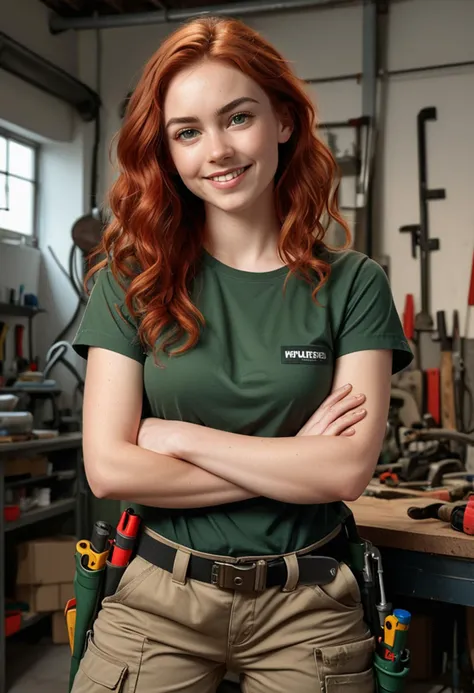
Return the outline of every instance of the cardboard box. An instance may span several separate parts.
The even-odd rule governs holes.
[[[68,600],[72,599],[74,596],[74,587],[72,582],[70,583],[66,583],[59,585],[59,609],[64,609]]]
[[[63,611],[57,611],[52,614],[52,640],[54,644],[68,644],[69,642],[67,629],[65,617]]]
[[[20,476],[25,475],[38,476],[47,475],[51,465],[47,457],[41,456],[34,456],[32,457],[14,457],[6,459],[4,463],[4,472],[5,476]]]
[[[60,584],[22,585],[16,587],[16,600],[28,602],[30,612],[40,613],[64,610],[66,604],[68,600],[74,597],[74,588],[73,583],[64,583]]]
[[[39,585],[65,583],[71,583],[74,577],[75,569],[75,548],[77,541],[72,537],[51,537],[32,540],[18,545],[17,549],[18,555],[17,585]]]
[[[16,596],[19,601],[26,601],[29,605],[29,611],[37,613],[52,612],[61,609],[60,594],[60,585],[22,585],[17,587],[16,592]]]

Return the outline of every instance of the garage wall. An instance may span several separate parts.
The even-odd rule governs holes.
[[[456,306],[465,311],[470,259],[473,245],[474,207],[472,192],[474,188],[472,118],[474,103],[474,70],[466,68],[455,71],[392,78],[389,83],[385,157],[382,170],[383,180],[378,250],[390,256],[393,289],[398,308],[402,312],[405,294],[410,292],[419,297],[419,263],[411,258],[408,237],[397,232],[400,225],[419,222],[417,180],[416,117],[418,110],[426,106],[437,106],[439,121],[429,125],[429,186],[446,188],[447,200],[430,203],[431,234],[440,239],[443,251],[433,254],[433,308],[451,310]],[[246,18],[247,22],[266,36],[292,61],[298,74],[304,78],[332,76],[360,71],[362,66],[362,8],[358,6],[324,10],[310,10],[289,14],[271,14]],[[390,70],[439,63],[474,59],[472,28],[474,24],[474,2],[460,0],[404,0],[391,6],[388,53]],[[136,81],[143,65],[174,25],[156,25],[147,27],[103,30],[103,58],[102,95],[105,106],[104,118],[103,191],[115,175],[107,160],[109,143],[119,127],[118,108],[121,100]],[[318,104],[322,120],[345,119],[361,114],[361,87],[353,82],[314,85],[310,90]],[[95,37],[92,32],[80,32],[79,39],[81,69],[90,71]],[[351,144],[341,139],[341,151]]]
[[[74,122],[73,113],[67,105],[50,96],[4,71],[0,70],[0,118],[24,128],[41,136],[58,140],[68,140],[72,138]],[[74,34],[65,34],[54,37],[49,33],[46,7],[37,0],[0,0],[0,31],[70,73],[77,74],[77,41]]]
[[[3,127],[18,132],[40,143],[39,200],[39,249],[27,248],[13,244],[0,244],[0,284],[13,285],[24,283],[27,291],[37,293],[40,303],[49,313],[35,317],[35,352],[42,358],[59,332],[69,320],[76,306],[76,297],[48,249],[50,245],[61,263],[66,267],[72,242],[70,232],[73,222],[84,210],[83,178],[84,174],[84,132],[89,126],[84,126],[70,106],[0,69],[0,121]],[[48,9],[37,0],[0,0],[0,31],[54,63],[74,76],[78,74],[77,36],[71,33],[54,36],[48,31]],[[68,372],[58,367],[52,375],[66,391],[60,405],[68,407],[74,383]],[[7,346],[7,356],[13,354],[13,340]],[[11,324],[22,321],[17,318],[9,318]]]
[[[474,170],[472,163],[474,156],[474,138],[472,134],[472,115],[474,107],[474,67],[391,79],[388,94],[386,144],[384,163],[384,209],[382,235],[383,247],[392,259],[394,293],[401,308],[405,292],[419,293],[419,262],[411,259],[409,237],[398,232],[400,225],[419,222],[416,126],[417,113],[423,107],[436,106],[438,121],[428,124],[428,187],[446,189],[446,200],[429,202],[430,236],[440,239],[441,250],[432,254],[432,306],[434,310],[451,310],[459,306],[463,326],[467,300],[468,285],[474,244]],[[474,60],[474,3],[463,0],[418,0],[414,2],[405,2],[392,6],[389,51],[389,70],[447,62]],[[425,9],[430,4],[430,16]],[[448,312],[449,326],[452,317]]]

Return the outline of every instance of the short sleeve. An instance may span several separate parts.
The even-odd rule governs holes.
[[[393,351],[392,373],[396,373],[407,367],[413,359],[413,354],[405,337],[402,325],[394,303],[393,297],[387,276],[379,264],[367,257],[360,266],[353,280],[348,296],[337,335],[335,344],[336,358],[348,353],[365,350],[380,349],[389,349]]]
[[[83,317],[72,345],[75,351],[83,358],[87,358],[88,348],[92,346],[107,349],[127,356],[143,364],[146,356],[138,336],[137,324],[130,314],[125,304],[125,291],[115,279],[109,268],[103,268],[96,273],[95,280]]]

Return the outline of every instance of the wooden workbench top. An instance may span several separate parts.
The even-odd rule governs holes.
[[[387,500],[367,496],[363,496],[356,501],[346,504],[352,509],[361,535],[379,547],[396,548],[474,559],[474,536],[466,535],[451,528],[449,524],[437,519],[415,520],[408,517],[407,510],[411,505],[424,506],[437,501],[432,498],[391,499]]]

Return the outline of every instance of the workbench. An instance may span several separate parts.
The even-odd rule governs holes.
[[[411,505],[423,506],[437,501],[433,498],[392,499],[388,500],[363,496],[356,501],[347,504],[353,511],[361,536],[376,545],[382,552],[385,582],[388,593],[434,600],[466,606],[474,606],[474,536],[468,536],[451,528],[449,524],[437,519],[415,520],[408,517],[407,510]]]

